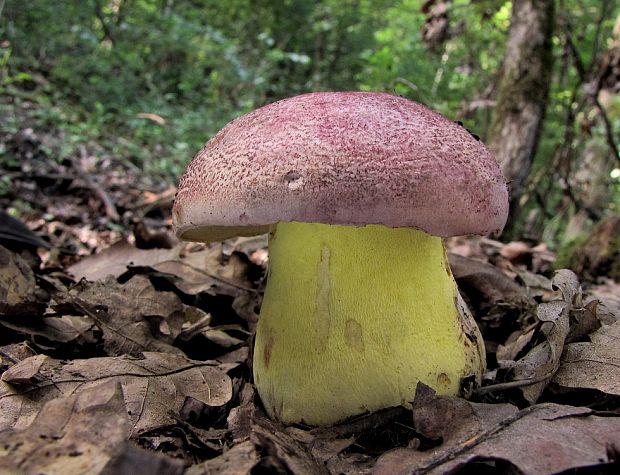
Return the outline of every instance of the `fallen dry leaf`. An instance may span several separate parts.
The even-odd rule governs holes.
[[[559,290],[563,298],[541,303],[537,308],[537,316],[541,324],[539,333],[544,338],[542,342],[533,347],[528,353],[516,362],[508,361],[500,362],[500,368],[509,370],[512,380],[516,383],[524,398],[531,404],[536,402],[560,366],[560,360],[570,328],[570,313],[575,305],[581,309],[581,290],[578,279],[571,271],[564,269],[557,272],[552,281],[553,287]],[[485,392],[485,388],[481,388],[480,393]]]
[[[102,252],[86,258],[68,269],[77,278],[85,278],[90,281],[102,280],[111,275],[116,279],[132,269],[141,273],[157,272],[181,292],[188,295],[194,295],[204,292],[214,295],[227,295],[235,297],[242,291],[256,292],[247,277],[249,264],[236,252],[224,262],[220,245],[207,247],[190,244],[180,244],[171,249],[139,249],[125,241],[120,241]]]
[[[417,432],[427,438],[435,441],[439,440],[449,445],[456,445],[462,441],[464,441],[512,416],[518,412],[518,407],[508,404],[489,404],[471,403],[461,398],[437,396],[434,390],[423,384],[419,383],[416,389],[416,394],[413,403],[413,424]],[[460,424],[453,424],[458,420]]]
[[[17,429],[8,428],[0,432],[0,471],[12,473],[43,473],[54,474],[101,473],[106,465],[129,436],[130,426],[125,407],[121,385],[117,382],[99,382],[79,393],[57,398],[47,402],[28,427]]]
[[[144,351],[155,351],[182,354],[181,350],[171,345],[182,331],[186,320],[192,319],[191,323],[202,320],[206,317],[205,313],[194,307],[190,308],[183,304],[177,295],[171,292],[155,290],[147,276],[137,275],[124,284],[119,284],[113,278],[93,283],[82,281],[72,290],[68,300],[80,311],[92,319],[103,334],[105,352],[112,356],[124,354],[137,355]]]
[[[224,278],[218,276],[217,273],[212,274],[203,268],[197,268],[182,260],[174,260],[170,261],[166,261],[153,265],[152,269],[163,274],[169,274],[171,277],[171,283],[182,292],[189,295],[194,295],[205,292],[215,295],[220,294],[234,296],[238,294],[240,290],[246,291],[251,290],[248,285],[247,281],[243,280],[239,283],[233,280],[229,281]]]
[[[616,416],[600,416],[586,408],[578,408],[553,404],[542,404],[522,411],[508,424],[503,420],[499,432],[460,454],[451,461],[427,472],[431,474],[441,474],[454,471],[475,459],[505,461],[509,462],[524,474],[542,475],[561,472],[566,470],[613,462],[608,453],[608,447],[618,447],[620,443],[620,418]]]
[[[37,355],[36,353],[27,343],[21,342],[23,343],[16,343],[0,346],[0,372],[2,372],[19,362],[29,357]]]
[[[39,290],[36,285],[34,273],[22,258],[0,245],[0,322],[2,316],[11,315],[17,315],[29,313],[39,313],[46,303],[42,303],[37,291]]]
[[[231,285],[239,289],[254,291],[252,284],[248,279],[248,271],[250,266],[250,262],[246,255],[235,250],[226,260],[222,253],[222,248],[218,245],[212,245],[203,249],[186,253],[182,258],[181,262],[197,271],[202,273],[227,285]]]
[[[120,449],[115,455],[106,465],[100,475],[138,474],[137,473],[164,475],[182,475],[184,472],[184,467],[182,462],[173,458],[151,451],[143,449],[129,442],[125,442]],[[67,471],[59,475],[71,475]]]
[[[44,356],[28,358],[16,364],[5,372],[0,383],[0,430],[10,428],[23,428],[29,425],[45,401],[68,394],[79,394],[105,381],[113,379],[121,383],[129,416],[130,432],[134,436],[175,422],[187,398],[191,397],[210,407],[221,407],[232,398],[232,383],[229,377],[212,362],[202,362],[171,354],[146,352],[142,358],[122,357],[93,358],[73,361],[67,363]]]
[[[597,310],[597,314],[598,318],[601,323],[610,325],[617,321],[620,321],[620,284],[607,278],[604,283],[596,286],[590,287],[588,293],[598,301]]]
[[[21,362],[12,366],[1,375],[0,381],[5,381],[15,386],[36,384],[39,372],[49,357],[43,354],[32,356]]]
[[[249,475],[259,460],[260,456],[254,444],[250,440],[236,445],[223,454],[213,459],[191,466],[185,473],[185,475],[210,475],[214,474],[225,475]]]
[[[118,277],[127,271],[127,265],[140,266],[151,266],[157,263],[178,258],[182,245],[177,246],[171,249],[152,249],[146,250],[137,248],[126,241],[123,240],[116,243],[99,253],[86,257],[67,269],[78,280],[84,278],[90,281],[95,281],[103,279],[110,275]]]
[[[452,272],[461,290],[465,292],[476,305],[489,308],[494,306],[501,302],[508,302],[522,306],[531,303],[523,288],[516,283],[496,267],[488,263],[456,254],[449,253],[449,261]]]
[[[607,394],[620,396],[620,321],[610,325],[605,325],[590,336],[590,342],[582,342],[570,343],[566,348],[562,357],[560,368],[553,378],[553,382],[557,383],[560,387],[571,388],[587,388],[599,390]]]
[[[284,428],[275,422],[268,419],[263,414],[255,413],[252,419],[252,429],[250,439],[259,449],[262,456],[255,470],[264,473],[288,473],[299,474],[328,475],[329,473],[325,466],[314,459],[302,445],[285,432]]]
[[[568,343],[582,340],[583,338],[597,330],[602,324],[599,318],[598,309],[600,303],[596,300],[590,300],[588,303],[580,305],[575,305],[571,311],[571,325],[567,340]]]
[[[94,323],[90,318],[83,316],[64,315],[59,317],[53,316],[47,316],[36,318],[7,319],[2,322],[2,325],[29,337],[32,342],[40,349],[53,349],[64,343],[71,343],[77,346],[84,344],[95,344],[97,339],[94,333],[95,327]]]
[[[533,297],[542,297],[553,293],[551,280],[543,275],[534,273],[520,268],[517,272],[518,278],[524,285],[528,296]]]
[[[374,475],[393,475],[419,473],[439,474],[454,473],[468,464],[479,460],[498,462],[497,469],[515,469],[524,474],[549,474],[571,469],[611,462],[607,447],[620,447],[620,416],[611,414],[600,416],[590,409],[552,404],[541,404],[519,411],[514,406],[493,404],[474,404],[455,397],[435,396],[426,389],[414,403],[414,426],[424,437],[443,443],[428,450],[419,450],[404,448],[389,451],[379,458],[373,470]]]
[[[499,344],[496,351],[496,357],[497,361],[508,360],[516,360],[521,352],[527,347],[535,333],[536,328],[535,324],[523,330],[512,333],[504,344]]]
[[[8,429],[0,432],[0,471],[12,473],[41,473],[62,475],[83,473],[109,475],[121,473],[135,473],[136,467],[140,467],[141,473],[156,473],[164,475],[180,475],[183,470],[182,464],[170,458],[141,449],[127,442],[130,428],[121,386],[118,381],[108,381],[93,386],[80,393],[57,398],[46,403],[29,426],[23,429]]]

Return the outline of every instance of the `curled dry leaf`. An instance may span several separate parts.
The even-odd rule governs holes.
[[[187,473],[193,475],[220,473],[235,475],[248,475],[252,473],[295,474],[310,474],[325,475],[329,473],[323,464],[314,459],[309,452],[303,445],[288,434],[284,426],[270,420],[246,398],[252,397],[249,390],[241,397],[246,399],[236,411],[232,411],[228,423],[238,444],[218,457],[190,468]]]
[[[178,258],[181,250],[181,245],[175,247],[171,249],[138,249],[123,239],[99,253],[88,256],[68,268],[68,271],[75,276],[78,280],[84,278],[90,281],[95,281],[104,279],[110,275],[118,277],[127,271],[127,265],[142,266],[151,266],[157,263],[173,259]]]
[[[577,306],[572,309],[571,314],[571,325],[569,333],[567,337],[567,342],[571,342],[579,340],[593,332],[601,326],[601,322],[599,318],[599,300],[591,300],[581,307]]]
[[[526,288],[527,295],[531,297],[538,297],[548,295],[552,293],[552,283],[550,279],[540,274],[536,274],[526,270],[521,269],[517,271],[519,280],[521,281]]]
[[[501,302],[507,302],[522,306],[531,302],[522,287],[496,267],[488,263],[456,254],[448,253],[450,267],[460,289],[468,295],[471,301],[476,303],[476,307],[492,307]]]
[[[184,264],[203,274],[203,280],[205,275],[214,280],[220,283],[220,287],[231,286],[238,289],[254,291],[251,282],[247,279],[250,262],[248,258],[243,253],[236,251],[232,253],[226,261],[223,261],[222,250],[219,246],[212,246],[194,252],[190,252],[184,255],[181,261]]]
[[[24,342],[20,343],[15,343],[3,346],[0,346],[0,372],[4,371],[20,361],[32,356],[36,356],[36,353],[29,345]]]
[[[610,325],[605,325],[590,336],[590,342],[582,342],[572,343],[567,346],[563,355],[560,368],[553,378],[553,382],[564,388],[589,388],[596,389],[611,395],[620,396],[620,321]]]
[[[535,332],[535,325],[531,325],[531,326],[521,331],[513,332],[505,343],[498,345],[496,352],[496,358],[498,362],[509,360],[516,360],[520,352],[525,349],[530,342]]]
[[[562,353],[570,327],[570,313],[574,305],[581,306],[581,289],[577,278],[571,271],[563,269],[557,272],[552,281],[552,286],[560,291],[562,298],[548,302],[541,303],[537,309],[537,317],[542,324],[540,328],[540,334],[544,337],[544,341],[534,347],[522,358],[512,364],[504,364],[510,367],[510,374],[526,400],[531,404],[536,402],[559,367]],[[484,388],[480,391],[484,393]]]
[[[0,383],[0,429],[25,427],[32,421],[45,401],[67,394],[79,394],[105,381],[115,380],[121,383],[129,417],[130,433],[134,436],[175,422],[188,396],[212,407],[225,405],[232,398],[232,383],[229,377],[212,362],[193,361],[181,356],[162,353],[146,353],[142,358],[122,357],[94,358],[72,361],[67,363],[47,357],[42,362],[38,356],[34,362],[29,358],[11,367]],[[13,384],[15,376],[19,378],[19,386]]]
[[[103,333],[104,349],[111,356],[124,354],[137,355],[144,351],[155,351],[182,354],[181,350],[171,345],[183,330],[186,319],[190,318],[195,321],[205,320],[205,313],[196,308],[190,308],[183,304],[173,292],[156,291],[148,278],[137,274],[124,284],[119,284],[113,278],[94,283],[83,281],[71,291],[70,302],[80,311],[91,318]]]
[[[609,325],[617,321],[620,321],[620,284],[607,278],[603,284],[597,285],[589,288],[589,294],[598,301],[597,308],[597,318],[601,323]]]
[[[204,330],[204,336],[210,341],[214,343],[223,348],[230,348],[237,347],[245,342],[243,340],[239,339],[232,336],[227,333],[224,330],[216,328]],[[239,331],[243,329],[234,327],[231,329],[235,329]]]
[[[35,343],[38,348],[45,349],[55,348],[61,344],[70,342],[76,345],[85,344],[95,344],[97,339],[94,333],[95,327],[94,323],[90,318],[85,316],[64,315],[62,316],[49,316],[33,319],[6,320],[2,323],[5,327],[16,331],[29,337],[31,341]]]
[[[554,289],[559,289],[562,295],[564,301],[568,304],[572,304],[581,305],[581,301],[582,293],[578,277],[574,272],[568,269],[560,269],[555,274],[552,280],[552,285]]]
[[[45,355],[35,355],[37,356],[32,356],[19,363],[14,365],[3,373],[0,380],[15,386],[28,385],[32,385],[37,383],[37,379],[41,380],[39,373],[42,367],[49,358]]]
[[[268,419],[263,414],[256,412],[252,420],[252,430],[250,439],[259,449],[263,456],[255,469],[261,473],[286,473],[301,474],[328,475],[329,473],[325,466],[314,459],[303,446],[289,435],[282,426]]]
[[[45,304],[38,295],[34,273],[21,257],[11,252],[4,247],[0,245],[0,323],[2,320],[2,316],[11,315],[18,315],[28,313],[38,313],[45,308]]]
[[[117,382],[107,382],[94,384],[79,393],[56,398],[44,404],[36,417],[29,426],[21,429],[10,428],[0,432],[0,470],[4,473],[101,473],[129,436],[130,424],[127,416],[121,385]]]
[[[443,444],[430,450],[398,449],[388,452],[379,458],[372,472],[376,475],[393,475],[419,473],[439,474],[454,473],[466,465],[479,460],[494,461],[515,467],[520,473],[536,475],[556,473],[566,470],[609,462],[608,447],[620,445],[620,416],[614,415],[599,416],[589,409],[551,404],[542,404],[519,411],[513,406],[507,405],[470,403],[458,398],[443,396],[436,396],[427,390],[417,392],[414,404],[414,427],[424,436],[434,440],[442,440]]]

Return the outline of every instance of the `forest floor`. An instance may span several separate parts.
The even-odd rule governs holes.
[[[411,405],[363,415],[330,427],[285,426],[266,418],[251,380],[251,348],[268,262],[266,237],[240,238],[209,245],[179,242],[171,231],[170,212],[175,190],[173,184],[150,177],[123,160],[104,154],[95,143],[78,145],[71,157],[58,161],[53,154],[63,137],[57,131],[22,128],[0,136],[3,149],[13,159],[0,162],[0,186],[7,185],[0,197],[0,210],[18,217],[45,242],[41,242],[4,215],[0,227],[0,471],[15,473],[210,473],[378,474],[433,473],[617,473],[620,454],[620,284],[602,277],[583,283],[572,270],[554,270],[555,255],[542,244],[504,243],[488,238],[454,238],[447,241],[451,268],[460,289],[480,327],[485,340],[488,370],[481,388],[473,388],[464,399],[437,395],[423,384],[411,396]]]

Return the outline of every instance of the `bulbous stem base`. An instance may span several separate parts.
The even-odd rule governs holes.
[[[462,307],[441,239],[415,229],[389,228],[378,225],[360,227],[288,222],[279,224],[270,239],[270,272],[256,335],[253,366],[255,383],[267,411],[272,417],[289,423],[302,422],[312,425],[327,425],[364,412],[407,403],[413,400],[417,382],[422,381],[441,394],[457,394],[462,377],[472,374],[479,380],[485,366],[483,342],[473,319]]]

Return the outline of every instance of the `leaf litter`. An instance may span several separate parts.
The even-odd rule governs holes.
[[[547,403],[531,406],[521,410],[511,404],[480,404],[453,397],[438,396],[429,388],[419,383],[413,405],[413,424],[420,435],[431,442],[440,441],[441,445],[433,450],[395,449],[380,456],[374,468],[375,475],[422,473],[436,474],[452,473],[470,463],[493,464],[500,472],[515,469],[524,474],[548,474],[561,472],[565,470],[613,462],[609,456],[611,446],[616,452],[620,445],[620,419],[618,415],[600,414],[589,409]]]
[[[554,375],[553,382],[564,388],[574,388],[595,389],[609,395],[620,396],[620,320],[613,324],[603,326],[589,336],[589,341],[571,343],[566,346],[559,371]]]
[[[267,262],[266,241],[264,237],[237,239],[214,245],[180,244],[164,249],[138,249],[125,240],[70,267],[76,281],[61,272],[33,270],[8,250],[1,259],[3,274],[10,277],[0,281],[0,323],[4,328],[0,343],[0,469],[13,472],[78,473],[86,466],[90,473],[116,473],[137,465],[152,473],[229,474],[272,473],[325,474],[445,473],[482,467],[531,473],[554,473],[593,465],[604,471],[617,461],[620,448],[618,333],[620,314],[612,282],[582,290],[576,276],[566,269],[550,276],[551,253],[544,248],[505,245],[485,238],[454,241],[450,260],[457,283],[478,321],[487,346],[489,369],[483,384],[470,401],[436,395],[421,385],[407,407],[390,408],[323,428],[282,425],[266,418],[252,384],[250,362],[252,335],[258,315]]]
[[[162,353],[143,352],[140,358],[128,356],[81,359],[64,362],[41,354],[26,359],[9,368],[2,376],[0,384],[0,429],[11,427],[25,427],[38,412],[42,403],[64,395],[81,393],[108,380],[115,380],[121,384],[130,426],[130,434],[139,435],[159,427],[174,423],[187,398],[191,398],[208,407],[219,407],[228,403],[232,397],[232,381],[217,362],[203,362],[190,360],[185,357]]]
[[[140,460],[142,473],[182,474],[183,465],[172,459],[141,450],[128,442],[131,425],[127,415],[122,386],[118,381],[108,381],[91,386],[81,392],[51,399],[44,404],[31,423],[26,428],[10,428],[0,432],[0,469],[6,473],[44,473],[55,474],[78,473],[126,473],[131,466],[130,460]]]

